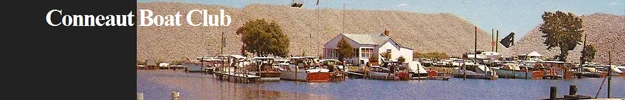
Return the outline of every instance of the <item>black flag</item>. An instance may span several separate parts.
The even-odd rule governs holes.
[[[319,1],[321,0],[317,0],[316,5],[319,5]]]
[[[508,48],[514,45],[514,34],[516,33],[512,32],[511,33],[501,40],[500,43],[507,48]]]

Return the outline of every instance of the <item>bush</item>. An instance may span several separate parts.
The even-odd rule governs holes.
[[[416,58],[426,58],[436,60],[445,59],[449,58],[449,55],[445,54],[447,53],[441,52],[434,52],[422,53],[416,52],[412,55]]]
[[[158,66],[159,66],[159,64],[164,62],[166,61],[160,59],[156,61],[155,65]]]
[[[137,65],[145,65],[147,63],[143,60],[137,60],[136,64],[137,62]]]
[[[388,61],[389,60],[390,60],[392,56],[390,52],[384,52],[379,55],[384,58],[384,59]]]
[[[182,60],[175,60],[170,63],[172,65],[181,65],[182,64]]]
[[[406,59],[402,56],[401,56],[398,58],[398,62],[401,63],[405,62]]]
[[[378,62],[378,56],[374,55],[371,57],[369,57],[369,62]]]

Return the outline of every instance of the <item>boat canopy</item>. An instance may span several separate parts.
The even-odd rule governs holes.
[[[582,68],[590,72],[600,72],[595,68],[588,67],[584,67]]]
[[[528,54],[527,55],[527,56],[534,57],[539,57],[543,56],[539,53],[535,51],[532,52]]]
[[[256,57],[252,58],[252,60],[272,60],[275,58],[271,57]]]
[[[198,60],[204,62],[218,62],[222,61],[222,59],[218,59],[214,57],[197,57]]]
[[[237,59],[245,59],[247,58],[241,55],[231,55],[229,56]]]
[[[478,55],[472,54],[467,54],[467,58],[472,59],[483,59],[488,58],[486,56],[479,54]]]
[[[412,62],[408,62],[408,67],[409,71],[417,73],[427,73],[426,69],[417,61],[410,61]]]

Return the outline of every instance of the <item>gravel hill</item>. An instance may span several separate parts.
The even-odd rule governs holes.
[[[242,26],[246,21],[258,19],[263,19],[276,21],[291,40],[289,49],[291,54],[301,54],[305,51],[306,55],[320,55],[323,44],[341,32],[350,33],[377,34],[382,33],[384,29],[390,30],[390,36],[401,44],[420,52],[430,52],[435,51],[448,53],[452,56],[459,56],[463,53],[473,49],[474,33],[474,29],[475,25],[457,16],[447,13],[439,13],[429,14],[414,12],[383,10],[364,10],[316,9],[294,8],[284,5],[273,5],[255,4],[249,5],[243,8],[238,8],[214,5],[157,2],[155,3],[138,3],[138,9],[150,9],[156,14],[164,15],[167,14],[174,14],[179,11],[182,14],[186,14],[189,10],[196,9],[206,9],[211,14],[219,14],[219,9],[224,9],[233,19],[231,25],[226,27],[193,27],[185,23],[180,27],[176,27],[138,26],[137,39],[137,59],[159,59],[168,61],[186,58],[194,58],[200,56],[215,55],[220,52],[220,43],[221,33],[224,32],[227,39],[227,44],[223,52],[229,54],[239,54],[241,45],[240,37],[235,34],[236,29]],[[481,30],[486,30],[490,31],[490,28],[482,29],[478,28],[478,49],[486,50],[490,50],[490,35],[486,32]],[[500,46],[500,52],[508,51]],[[199,22],[200,18],[198,14],[195,21]],[[505,36],[506,31],[499,35]],[[312,38],[308,37],[312,33]],[[184,17],[181,21],[185,21]]]

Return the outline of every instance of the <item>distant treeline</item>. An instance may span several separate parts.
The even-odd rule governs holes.
[[[422,58],[435,59],[437,60],[442,59],[446,59],[450,57],[445,53],[443,52],[433,52],[421,53],[416,51],[413,53],[413,57],[416,58]]]

